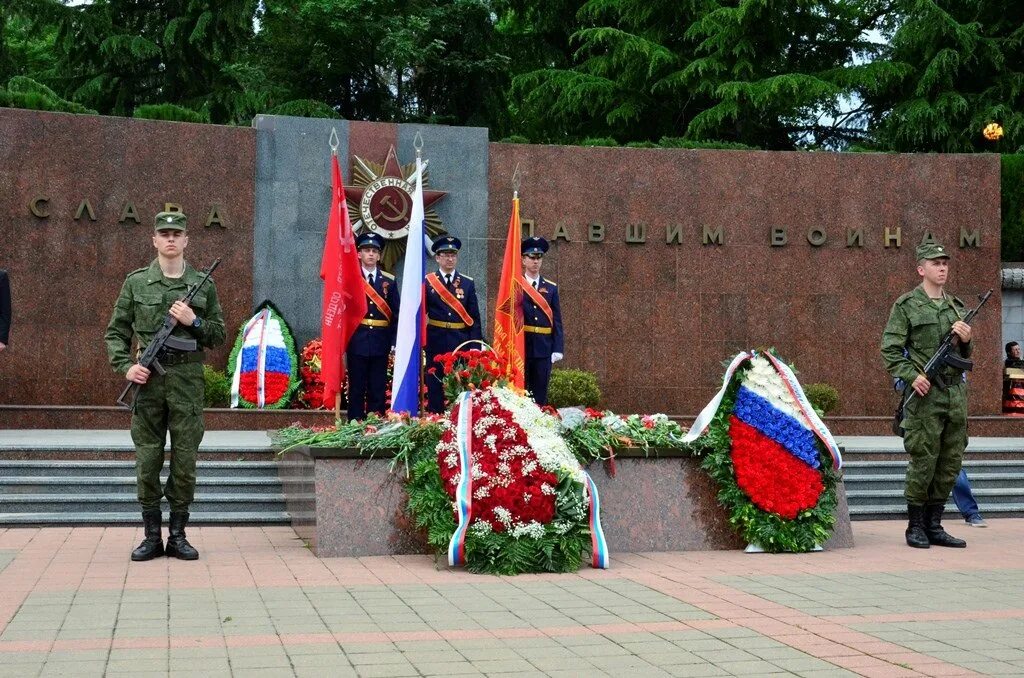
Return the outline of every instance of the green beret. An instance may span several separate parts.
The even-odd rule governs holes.
[[[916,259],[919,261],[925,259],[935,259],[944,258],[949,259],[950,255],[942,245],[933,243],[927,243],[918,246],[916,249]]]
[[[155,216],[154,227],[154,231],[167,230],[185,231],[187,227],[187,218],[182,212],[160,212]]]

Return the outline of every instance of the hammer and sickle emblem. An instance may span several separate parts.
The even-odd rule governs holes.
[[[372,215],[375,222],[382,220],[394,223],[399,223],[407,219],[410,211],[410,205],[408,196],[404,192],[399,191],[386,194],[380,201],[381,209],[377,215]],[[392,196],[396,193],[400,198],[401,205],[397,205],[392,200]],[[384,208],[390,208],[395,211],[387,215]]]

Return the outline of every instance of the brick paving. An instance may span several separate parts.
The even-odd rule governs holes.
[[[950,531],[969,540],[968,550],[906,548],[900,522],[855,522],[855,549],[799,555],[776,555],[717,552],[614,554],[611,570],[498,578],[450,570],[424,556],[317,559],[288,527],[190,528],[190,538],[203,555],[198,563],[165,559],[132,564],[127,556],[141,537],[141,528],[0,528],[0,676],[429,676],[433,675],[542,676],[931,676],[1024,675],[1024,519],[1003,519],[980,531],[947,520]]]

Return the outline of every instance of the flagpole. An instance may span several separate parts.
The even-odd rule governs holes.
[[[335,128],[332,127],[329,143],[332,159],[337,158],[338,154],[338,149],[340,145],[340,140]],[[339,384],[339,391],[335,394],[334,407],[334,412],[335,426],[338,427],[341,423],[341,393]],[[342,365],[347,377],[347,361],[344,352],[341,357]]]
[[[425,396],[424,392],[425,388],[426,370],[427,369],[425,348],[426,342],[425,334],[422,338],[422,344],[419,351],[420,363],[418,393],[419,412],[421,417],[425,412]],[[418,172],[421,165],[421,155],[423,144],[423,139],[419,131],[417,131],[414,141]],[[421,303],[425,311],[425,306],[426,300],[423,296]],[[417,244],[421,249],[424,243],[421,242]],[[419,179],[422,181],[422,175]]]

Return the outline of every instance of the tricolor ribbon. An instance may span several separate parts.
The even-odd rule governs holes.
[[[743,362],[753,357],[753,353],[741,352],[735,356],[726,371],[721,388],[714,397],[705,407],[696,418],[686,434],[680,441],[684,443],[690,443],[696,440],[708,427],[716,414],[734,373]]]
[[[266,356],[266,340],[267,330],[271,316],[271,310],[269,308],[262,310],[263,321],[260,325],[260,334],[257,351],[257,406],[262,409],[265,405],[265,378]]]
[[[837,470],[842,467],[841,453],[837,444],[830,432],[818,416],[792,371],[784,362],[779,360],[769,352],[763,353],[776,369],[790,394],[798,404],[807,425],[821,441],[829,451],[833,459],[834,466]]]
[[[265,344],[266,326],[269,320],[269,309],[264,308],[259,314],[252,317],[246,324],[243,331],[243,336],[239,350],[236,356],[235,370],[232,378],[231,395],[231,407],[237,409],[240,396],[240,379],[242,370],[244,350],[251,331],[262,321],[261,333],[259,349],[257,394],[259,400],[258,404],[261,408],[264,403]]]
[[[458,525],[450,541],[448,551],[448,564],[453,567],[465,565],[466,559],[465,544],[466,536],[471,519],[472,487],[472,460],[471,456],[472,432],[472,392],[466,391],[461,394],[457,403],[459,411],[456,433],[456,443],[458,450],[461,477],[456,489],[456,510],[458,518]]]
[[[592,554],[592,568],[608,569],[610,565],[610,556],[600,520],[600,502],[596,485],[589,474],[584,471],[586,490],[589,496],[589,525],[591,534]]]

